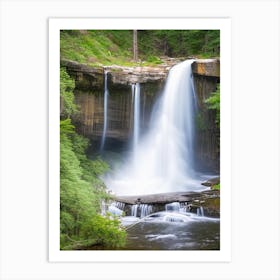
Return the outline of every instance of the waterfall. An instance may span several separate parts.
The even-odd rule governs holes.
[[[140,122],[140,84],[138,83],[132,85],[133,98],[134,106],[133,128],[133,151],[135,154],[136,156],[137,152],[137,148],[139,140]]]
[[[174,202],[166,204],[165,205],[165,211],[168,212],[176,212],[185,213],[189,212],[189,210],[186,203]]]
[[[100,150],[103,151],[105,143],[106,137],[107,128],[108,118],[107,119],[108,113],[108,97],[109,93],[107,85],[107,72],[105,69],[104,74],[104,113],[103,130],[101,143]]]
[[[133,138],[134,148],[135,150],[138,144],[139,137],[140,123],[140,84],[138,83],[137,82],[135,86],[134,103],[134,131]]]
[[[164,90],[152,118],[149,129],[146,135],[138,143],[139,130],[137,130],[139,124],[135,125],[134,138],[137,145],[137,153],[133,152],[131,158],[127,161],[125,166],[112,177],[108,177],[105,180],[106,185],[116,193],[125,195],[138,194],[147,194],[177,191],[199,191],[207,189],[199,184],[195,177],[194,166],[194,125],[195,101],[194,97],[191,66],[194,60],[187,60],[172,67],[169,73]],[[140,91],[137,92],[137,84],[135,87],[134,105],[138,104],[138,100]],[[139,121],[138,109],[134,110],[134,122]]]
[[[197,208],[197,215],[200,216],[204,216],[204,210],[202,206],[201,206]]]
[[[179,212],[180,208],[180,203],[178,202],[174,202],[172,203],[166,204],[165,207],[165,211],[175,211]]]
[[[125,204],[126,203],[118,202],[114,202],[110,205],[112,205],[120,209],[120,210],[124,210]]]
[[[108,212],[114,215],[118,216],[122,216],[124,212],[125,204],[126,203],[118,202],[113,202],[108,208]]]
[[[152,205],[144,204],[134,204],[136,205],[132,205],[131,210],[131,216],[137,217],[140,216],[140,218],[146,217],[147,215],[151,214],[153,210]]]

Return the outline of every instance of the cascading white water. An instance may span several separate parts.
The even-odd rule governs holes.
[[[134,87],[134,99],[133,97],[134,103],[134,116],[133,135],[133,149],[136,154],[137,152],[137,148],[139,139],[140,123],[140,85],[141,84],[137,83],[136,84]]]
[[[137,145],[137,153],[133,152],[131,157],[123,168],[113,177],[107,177],[105,180],[106,185],[116,193],[121,195],[144,194],[178,191],[198,191],[206,189],[195,180],[195,174],[193,169],[194,163],[193,143],[194,135],[194,113],[195,103],[193,90],[191,66],[193,60],[188,60],[176,65],[170,70],[158,109],[151,121],[150,128],[147,134]]]
[[[204,217],[204,210],[202,206],[201,206],[197,208],[197,215],[200,216]]]
[[[179,212],[180,208],[180,203],[178,202],[174,202],[172,203],[166,204],[165,207],[165,211],[175,211]]]
[[[136,216],[140,216],[140,218],[146,217],[147,216],[152,213],[153,209],[152,205],[144,204],[139,204],[141,205],[136,204],[134,205],[132,205],[131,210],[131,216],[138,217]]]
[[[108,120],[107,116],[108,112],[108,97],[109,93],[107,83],[107,71],[104,71],[104,115],[103,130],[100,149],[102,151],[104,148],[106,138],[107,126]]]

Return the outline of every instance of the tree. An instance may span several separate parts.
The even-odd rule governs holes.
[[[60,100],[61,102],[60,107],[61,105],[60,112],[62,117],[63,115],[63,118],[70,118],[70,116],[77,112],[77,106],[74,102],[74,96],[73,91],[75,87],[75,81],[70,77],[65,68],[61,67],[60,70]]]
[[[138,49],[137,34],[137,30],[133,30],[133,57],[134,61],[137,61],[138,59]]]
[[[107,167],[103,162],[99,160],[92,161],[86,158],[85,151],[88,143],[87,139],[79,135],[75,132],[75,128],[70,119],[60,120],[60,241],[61,249],[76,249],[93,245],[98,245],[104,248],[117,248],[124,245],[126,236],[124,229],[120,226],[120,221],[116,218],[108,216],[104,217],[100,215],[100,210],[101,200],[106,199],[107,195],[104,191],[105,187],[103,183],[96,175],[102,174]]]

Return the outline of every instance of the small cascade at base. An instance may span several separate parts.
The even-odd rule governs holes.
[[[147,216],[151,214],[153,212],[153,208],[152,205],[144,204],[136,204],[131,206],[131,216],[138,217],[142,218]]]
[[[137,203],[133,205],[115,201],[109,206],[107,211],[112,214],[120,217],[124,224],[129,225],[133,224],[135,222],[137,223],[150,221],[174,223],[182,223],[191,222],[197,221],[203,219],[211,220],[215,220],[215,218],[206,217],[204,214],[204,210],[202,206],[193,205],[188,202],[175,202],[164,204],[159,208],[158,206],[149,204]]]
[[[197,215],[200,216],[204,217],[204,210],[202,206],[201,206],[197,208]]]
[[[163,217],[163,221],[168,222],[173,222],[178,223],[185,222],[189,221],[189,217],[183,214],[181,214],[177,212],[169,212]]]
[[[114,215],[118,216],[122,216],[124,212],[125,204],[121,202],[113,202],[108,208],[108,212]]]
[[[165,207],[165,211],[175,211],[179,212],[180,208],[180,203],[178,202],[171,202],[173,203],[166,204]]]

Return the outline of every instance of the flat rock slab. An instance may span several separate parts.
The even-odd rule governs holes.
[[[115,65],[105,66],[91,66],[73,61],[69,60],[61,60],[61,65],[67,68],[68,71],[75,73],[79,73],[76,80],[81,80],[81,74],[88,75],[96,79],[101,89],[103,85],[103,79],[104,71],[108,72],[111,82],[114,84],[130,85],[136,83],[144,83],[158,81],[164,81],[166,78],[171,67],[188,58],[168,59],[166,58],[161,60],[163,60],[163,64],[152,66],[130,66],[132,67]],[[220,63],[219,59],[194,59],[192,66],[192,70],[194,74],[206,76],[219,77],[220,75]]]
[[[197,200],[205,200],[209,198],[213,198],[218,197],[220,196],[220,192],[217,190],[206,190],[208,191],[198,192],[175,192],[167,193],[151,194],[147,195],[129,196],[115,196],[115,200],[126,204],[130,204],[132,205],[137,203],[146,204],[164,204],[174,202],[191,202]]]
[[[212,186],[216,185],[220,183],[220,177],[216,177],[212,178],[206,181],[201,183],[202,185],[207,186]]]
[[[220,77],[220,60],[218,59],[196,59],[192,65],[192,70],[194,74],[205,76],[216,77]]]

